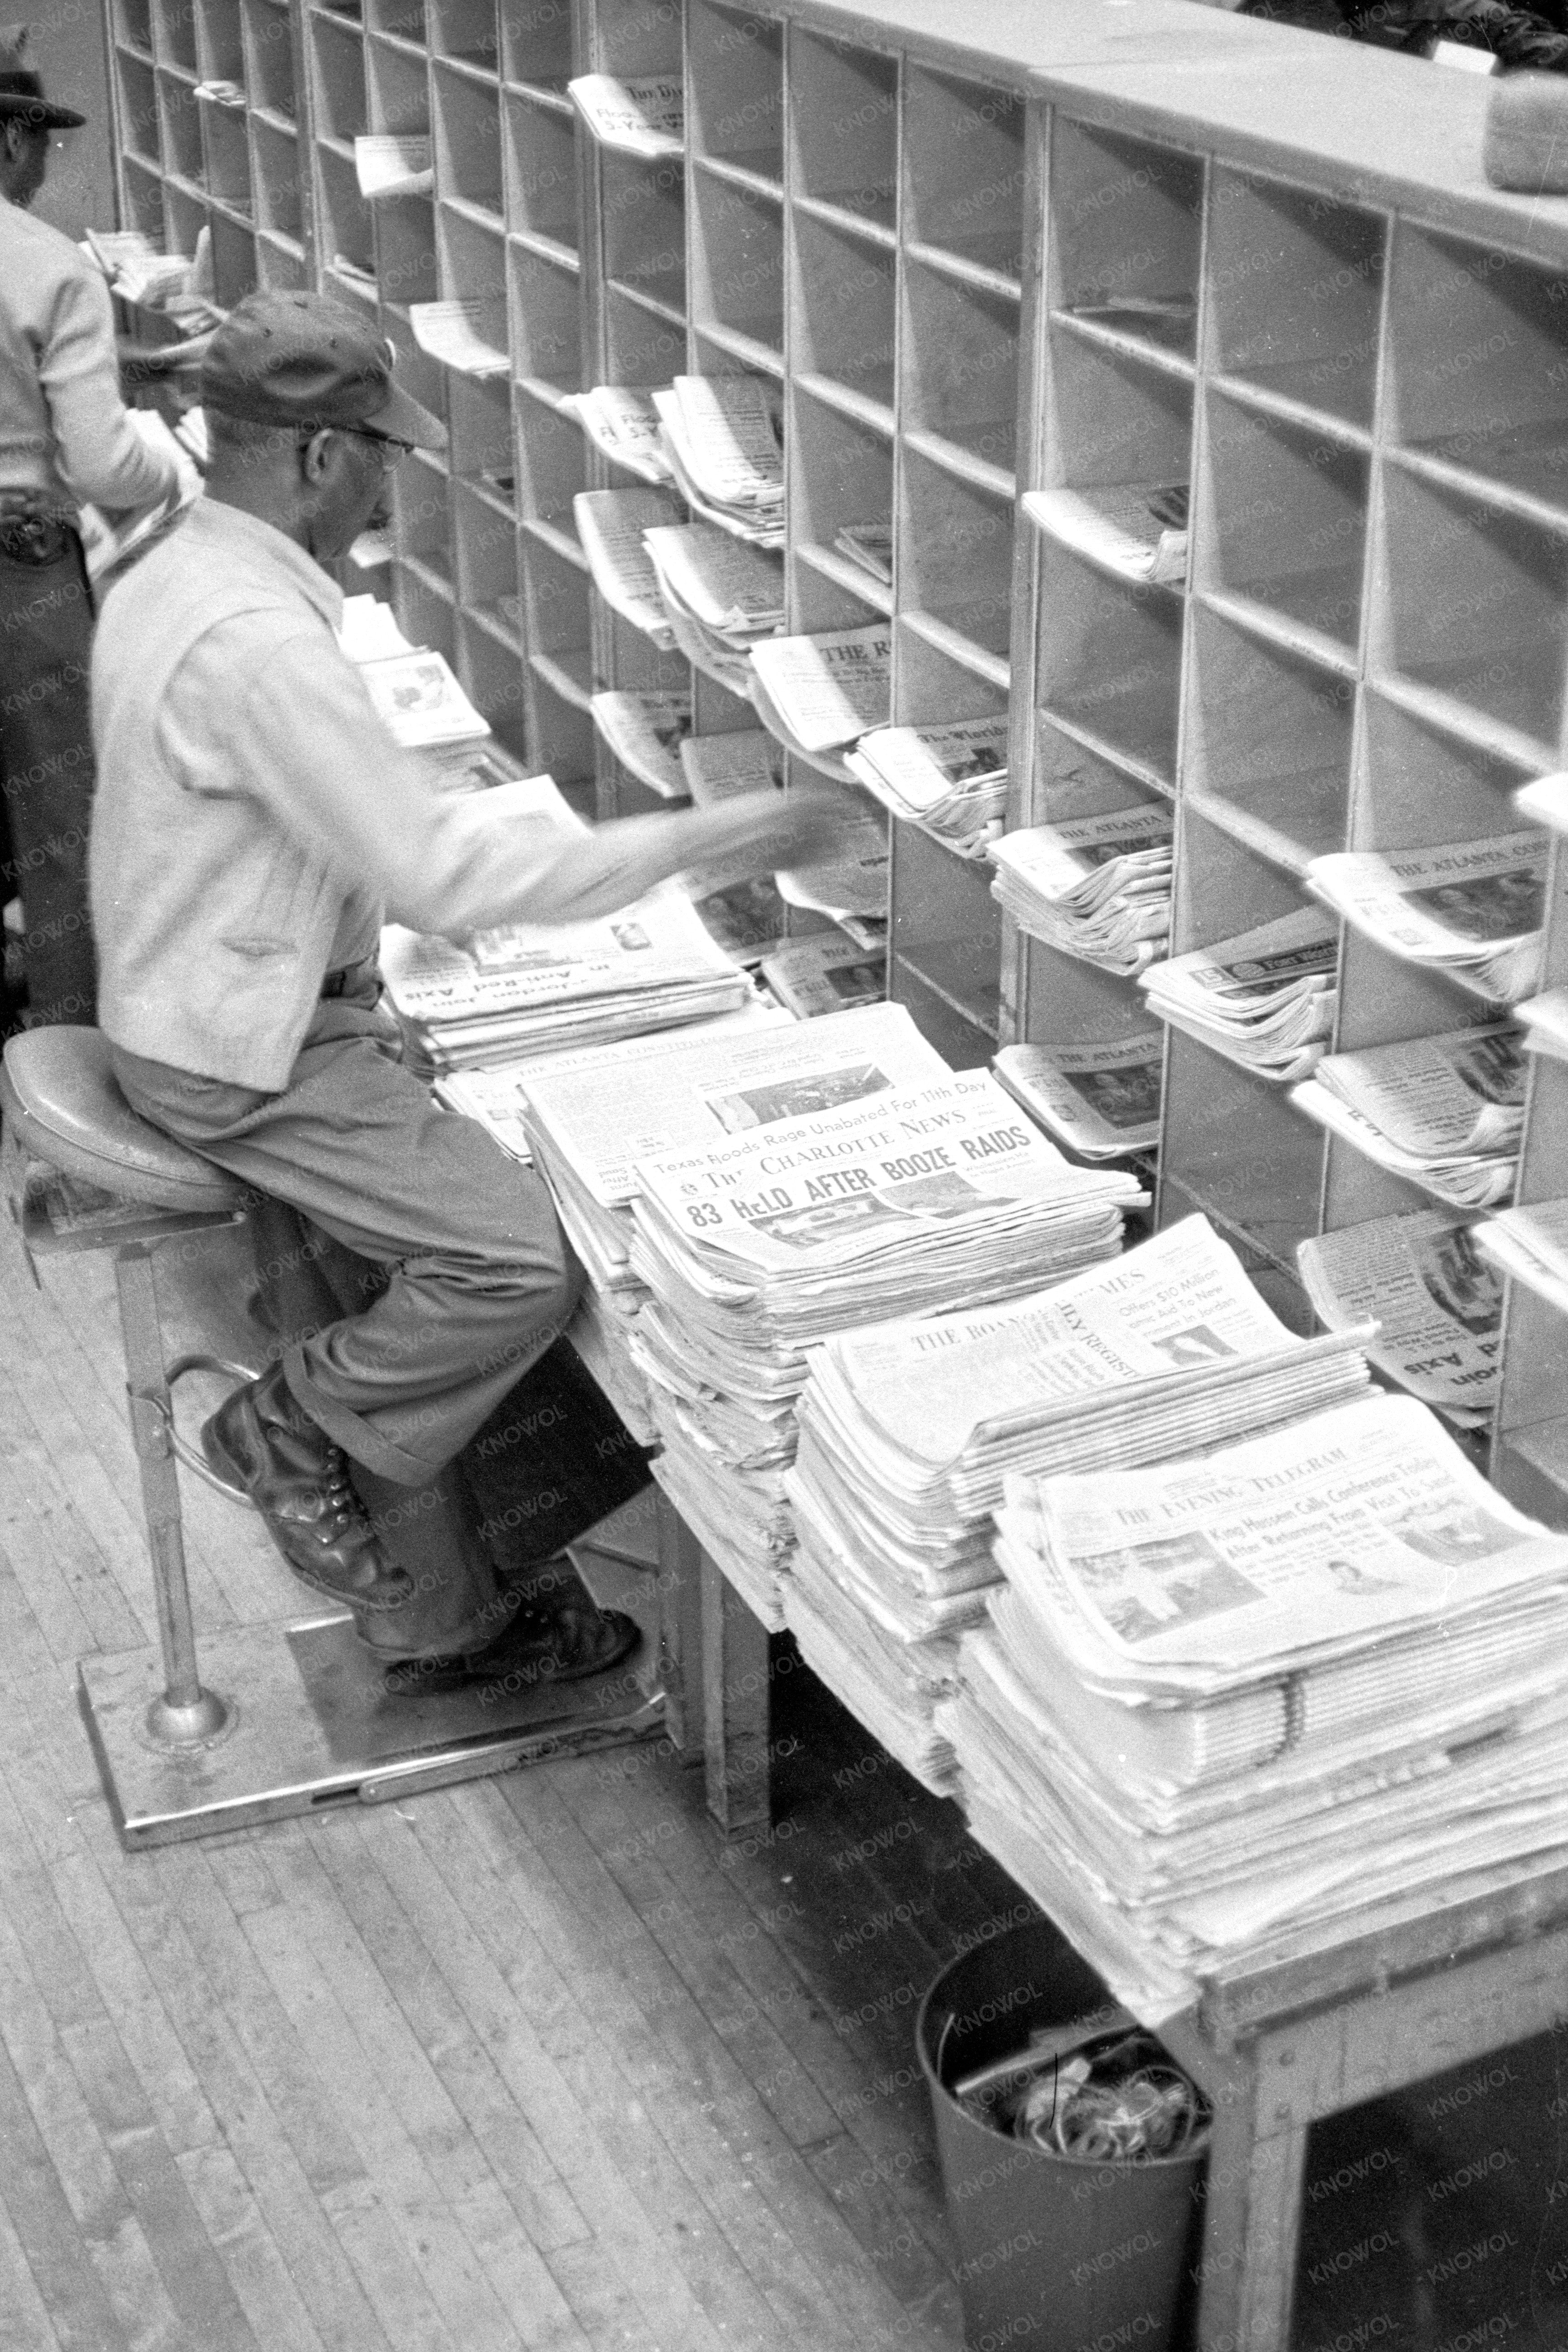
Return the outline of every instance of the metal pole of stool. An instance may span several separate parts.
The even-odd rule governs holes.
[[[153,1740],[169,1748],[194,1748],[214,1739],[228,1727],[231,1712],[222,1698],[201,1685],[187,1581],[170,1392],[162,1352],[152,1244],[130,1242],[116,1252],[115,1263],[131,1417],[147,1524],[165,1678],[165,1691],[147,1710],[146,1727]]]

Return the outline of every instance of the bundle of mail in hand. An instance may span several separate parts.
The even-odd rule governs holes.
[[[794,1402],[805,1376],[805,1349],[833,1332],[896,1314],[941,1312],[1019,1296],[1119,1252],[1123,1211],[1145,1198],[1124,1174],[1072,1169],[986,1075],[946,1073],[933,1081],[810,1112],[756,1136],[641,1160],[635,1171],[632,1270],[654,1295],[635,1323],[632,1346],[648,1378],[664,1454],[656,1475],[760,1615],[780,1622],[773,1582],[793,1540],[782,1475],[794,1452]]]
[[[1519,1033],[1508,1023],[1493,1023],[1461,1031],[1324,1057],[1311,1080],[1291,1090],[1296,1107],[1370,1159],[1449,1205],[1473,1209],[1506,1202],[1512,1191],[1522,1125],[1526,1065]]]
[[[1568,1845],[1568,1540],[1521,1515],[1486,1483],[1423,1404],[1379,1394],[1317,1414],[1260,1439],[1151,1469],[1009,1479],[996,1554],[1007,1588],[988,1600],[990,1625],[962,1636],[958,1695],[938,1705],[937,1723],[956,1749],[970,1825],[1142,2019],[1158,2024],[1213,1985],[1516,1882],[1523,1868],[1562,1866]]]
[[[953,1678],[957,1633],[980,1620],[996,1577],[990,1520],[1009,1475],[1133,1466],[1278,1424],[1365,1391],[1367,1326],[1309,1342],[1289,1332],[1253,1289],[1233,1251],[1195,1215],[1113,1261],[1007,1304],[842,1334],[812,1351],[798,1410],[799,1453],[786,1483],[799,1541],[783,1590],[784,1610],[809,1661],[914,1773],[929,1783],[942,1769],[931,1706]],[[848,1651],[854,1684],[847,1686],[834,1649]]]
[[[1173,818],[1168,805],[1158,803],[1008,834],[992,844],[989,853],[997,870],[991,892],[1024,932],[1071,956],[1119,974],[1134,975],[1165,953],[1170,924]]]

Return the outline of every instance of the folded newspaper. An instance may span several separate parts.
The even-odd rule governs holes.
[[[367,199],[428,193],[434,185],[432,141],[428,135],[356,135],[353,145],[356,175],[361,194]]]
[[[868,730],[887,725],[891,688],[892,635],[890,624],[883,624],[808,636],[781,637],[752,647],[751,662],[766,695],[758,703],[759,712],[788,744],[809,754],[825,752],[853,742]]]
[[[1313,859],[1307,868],[1308,887],[1364,935],[1405,961],[1435,969],[1492,1003],[1510,1005],[1534,987],[1540,966],[1548,838],[1537,830],[1423,850],[1338,854]]]
[[[862,735],[844,758],[851,773],[897,817],[918,824],[966,856],[982,857],[999,831],[1006,809],[1008,784],[1008,724],[1005,713],[994,717],[917,727],[879,727]]]
[[[800,1022],[833,1015],[848,1007],[877,1002],[884,997],[886,985],[886,950],[867,950],[835,930],[783,944],[761,962],[761,976],[782,1005]]]
[[[1415,1399],[1377,1396],[1339,1406],[1244,1444],[1144,1470],[1009,1479],[996,1554],[1008,1588],[989,1600],[990,1626],[962,1635],[956,1696],[937,1702],[936,1723],[956,1753],[971,1825],[1141,2015],[1156,2023],[1225,1979],[1458,1899],[1487,1874],[1557,1856],[1568,1841],[1568,1542],[1511,1508]]]
[[[1163,803],[1006,834],[989,848],[997,871],[991,893],[1026,933],[1070,955],[1121,975],[1134,975],[1164,954],[1171,919],[1173,812]]]
[[[680,747],[691,731],[692,705],[689,692],[657,689],[625,689],[595,693],[590,702],[595,728],[605,746],[638,780],[664,799],[676,803],[691,797],[680,757]]]
[[[560,408],[577,418],[588,438],[610,459],[653,484],[672,483],[674,473],[663,446],[653,389],[601,385],[562,398]]]
[[[783,397],[781,387],[769,379],[742,373],[708,376],[677,375],[669,389],[653,394],[664,457],[694,515],[758,546],[779,550],[784,544]]]
[[[1137,977],[1153,1013],[1260,1076],[1280,1085],[1305,1078],[1321,1059],[1333,1024],[1338,947],[1338,923],[1320,909],[1305,907],[1245,933],[1150,967]]]
[[[684,152],[685,110],[683,80],[679,75],[652,76],[624,80],[596,72],[571,79],[567,84],[568,93],[588,130],[601,146],[644,158],[679,157]]]
[[[572,504],[579,537],[594,582],[609,606],[662,650],[669,650],[674,643],[644,534],[656,527],[679,524],[680,508],[672,492],[655,488],[576,492]]]
[[[464,374],[480,379],[508,373],[510,365],[505,301],[472,296],[410,305],[409,320],[416,342],[426,353]]]
[[[428,648],[360,661],[360,673],[377,713],[399,744],[409,749],[427,748],[480,739],[490,734],[488,724],[473,706],[443,656]]]
[[[1155,1149],[1159,1139],[1163,1080],[1164,1032],[1155,1030],[1102,1044],[1071,1046],[1011,1045],[999,1050],[991,1065],[995,1076],[1058,1141],[1086,1160],[1106,1160]]]
[[[1313,1078],[1291,1090],[1291,1100],[1303,1112],[1373,1160],[1445,1202],[1461,1208],[1488,1207],[1507,1200],[1512,1190],[1522,1121],[1526,1067],[1518,1031],[1508,1022],[1323,1057]]]
[[[652,566],[662,618],[674,641],[696,666],[743,698],[750,695],[752,680],[748,656],[752,646],[784,627],[784,571],[779,557],[737,540],[710,522],[682,524],[673,513],[646,528],[645,558]]]
[[[1021,501],[1027,514],[1059,540],[1102,568],[1134,582],[1178,584],[1186,579],[1188,549],[1186,486],[1121,484],[1026,492]]]
[[[1502,1287],[1497,1272],[1478,1251],[1479,1232],[1449,1210],[1424,1210],[1365,1222],[1303,1241],[1296,1250],[1302,1280],[1316,1314],[1331,1331],[1362,1328],[1375,1318],[1376,1334],[1362,1342],[1371,1361],[1402,1387],[1463,1429],[1488,1425],[1499,1388]]]
[[[744,793],[779,788],[783,782],[783,755],[779,746],[764,730],[755,728],[688,737],[680,744],[680,761],[691,799],[699,807],[714,806]]]
[[[776,877],[782,898],[791,906],[832,916],[855,938],[849,918],[861,917],[885,919],[888,906],[890,852],[886,819],[869,810],[841,833],[836,848],[826,861],[809,866],[781,869]]]
[[[1484,1221],[1474,1229],[1474,1243],[1490,1265],[1544,1297],[1560,1311],[1568,1315],[1568,1201],[1553,1200],[1503,1210],[1498,1216]]]

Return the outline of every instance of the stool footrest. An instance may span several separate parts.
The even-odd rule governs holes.
[[[167,1416],[168,1434],[176,1458],[184,1467],[229,1501],[250,1508],[250,1496],[214,1472],[201,1451],[179,1432],[171,1408]],[[178,1358],[166,1368],[165,1381],[172,1393],[181,1379],[196,1372],[220,1373],[231,1378],[237,1386],[244,1386],[259,1377],[259,1370],[195,1351]]]

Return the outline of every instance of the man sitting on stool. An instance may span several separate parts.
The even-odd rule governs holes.
[[[833,793],[744,798],[717,809],[635,818],[569,837],[522,808],[510,787],[454,792],[392,740],[336,638],[343,597],[321,566],[346,552],[381,499],[384,474],[413,448],[444,446],[444,427],[392,382],[392,351],[354,312],[319,295],[269,293],[247,297],[213,340],[201,379],[212,452],[205,499],[108,593],[94,648],[91,693],[99,771],[89,850],[92,907],[100,960],[99,1015],[120,1087],[141,1115],[381,1269],[379,1297],[287,1347],[280,1362],[230,1399],[202,1433],[209,1461],[250,1496],[295,1574],[355,1610],[361,1639],[394,1662],[392,1688],[598,1671],[631,1645],[628,1621],[509,1609],[475,1532],[408,1573],[387,1556],[350,1469],[410,1491],[403,1523],[442,1493],[441,1474],[570,1318],[580,1280],[545,1186],[475,1122],[442,1108],[399,1061],[396,1024],[382,1007],[375,956],[382,919],[457,939],[513,919],[571,922],[617,910],[667,877],[700,864],[756,874],[825,853],[844,822]]]

